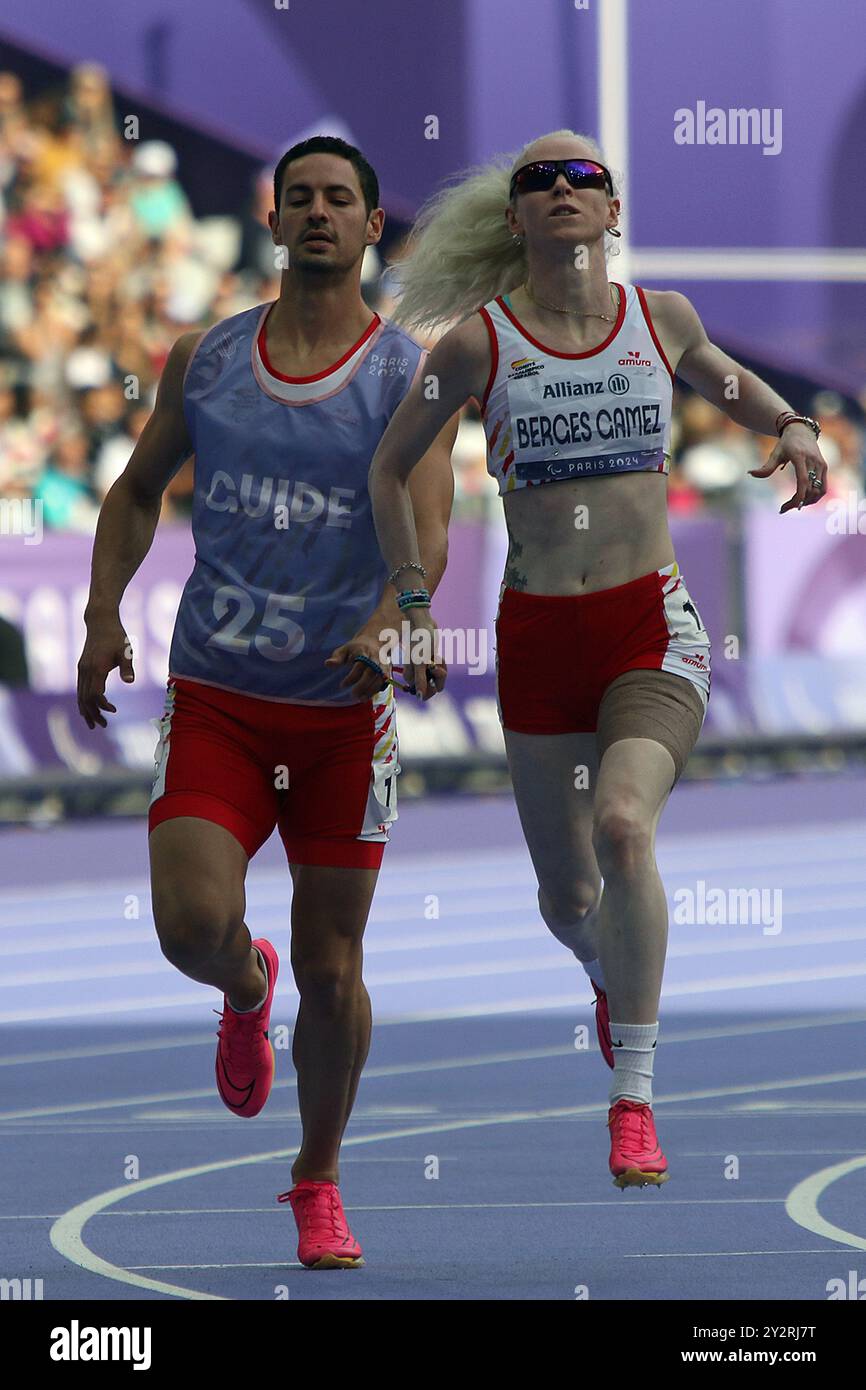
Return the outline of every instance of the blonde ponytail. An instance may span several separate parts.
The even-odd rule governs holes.
[[[533,141],[515,154],[500,154],[485,165],[472,166],[456,176],[456,180],[434,194],[422,205],[412,229],[410,253],[394,267],[397,276],[399,301],[388,317],[405,328],[429,331],[463,319],[498,295],[513,290],[526,279],[527,261],[524,243],[514,239],[504,218],[512,172],[531,159],[531,153],[543,138],[568,137],[583,142],[597,159],[606,163],[596,140],[570,130],[557,130]],[[607,255],[612,251],[616,240],[605,236]],[[614,196],[620,182],[612,169]]]

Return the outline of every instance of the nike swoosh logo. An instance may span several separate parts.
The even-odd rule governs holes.
[[[248,1101],[254,1088],[255,1081],[253,1081],[245,1088],[237,1086],[228,1075],[221,1054],[218,1054],[218,1065],[221,1071],[220,1082],[220,1090],[226,1104],[233,1108],[242,1108]],[[234,1102],[224,1094],[226,1088],[242,1095],[242,1100]]]

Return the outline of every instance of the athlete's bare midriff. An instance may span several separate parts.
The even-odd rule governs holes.
[[[587,593],[620,585],[672,563],[675,557],[667,520],[667,476],[647,471],[626,476],[560,480],[507,493],[503,498],[510,543],[504,581],[511,587],[535,594],[560,595]]]

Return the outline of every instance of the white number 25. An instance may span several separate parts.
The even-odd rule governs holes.
[[[268,597],[263,617],[258,631],[251,633],[249,625],[255,620],[255,603],[248,591],[238,586],[224,585],[216,590],[213,597],[213,610],[216,621],[221,624],[235,604],[236,610],[225,624],[208,639],[207,645],[214,645],[235,653],[249,654],[251,643],[261,655],[273,661],[284,661],[294,658],[303,650],[305,638],[303,629],[283,611],[303,612],[305,602],[304,597],[271,593]],[[284,634],[285,641],[275,642],[267,631]]]

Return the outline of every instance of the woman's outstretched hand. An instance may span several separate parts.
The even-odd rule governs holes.
[[[812,430],[807,426],[800,423],[792,423],[784,429],[782,435],[767,461],[761,468],[749,470],[751,476],[762,478],[770,477],[776,470],[790,462],[795,470],[797,482],[796,493],[780,507],[780,514],[795,508],[812,505],[825,495],[827,483],[827,465],[821,454]]]

